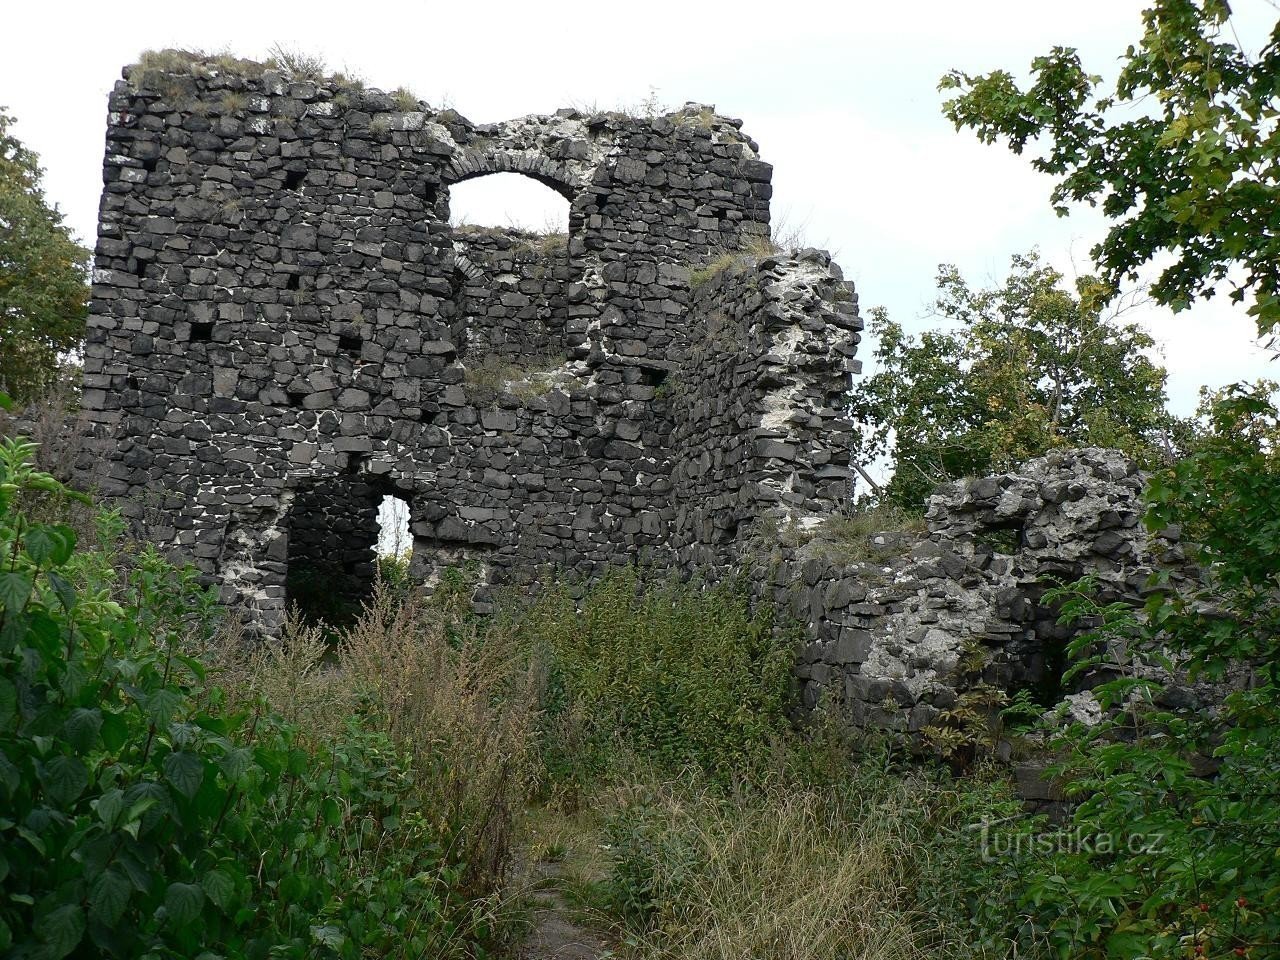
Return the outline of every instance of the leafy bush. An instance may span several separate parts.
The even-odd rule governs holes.
[[[1109,713],[1099,726],[1070,728],[1056,744],[1066,758],[1057,772],[1080,804],[1059,834],[1039,838],[1032,856],[1025,826],[1020,910],[1034,921],[1018,931],[1018,939],[1046,938],[1060,957],[1173,958],[1185,956],[1275,958],[1280,953],[1280,700],[1280,593],[1280,416],[1266,387],[1230,387],[1208,405],[1209,429],[1193,454],[1152,478],[1147,523],[1153,531],[1179,526],[1206,573],[1203,587],[1175,590],[1167,572],[1154,575],[1145,607],[1097,603],[1087,582],[1057,592],[1065,618],[1097,624],[1072,642],[1073,673],[1088,671],[1101,678],[1093,690]],[[1148,666],[1176,666],[1194,677],[1237,680],[1219,710],[1174,707]]]
[[[547,704],[551,740],[547,748],[553,775],[569,778],[601,770],[620,742],[669,770],[691,765],[723,779],[747,766],[771,740],[787,731],[793,644],[775,633],[772,612],[763,606],[752,613],[743,594],[730,587],[703,589],[671,580],[644,584],[633,568],[612,573],[584,594],[579,612],[567,589],[550,590],[520,622],[519,630],[526,643],[545,653],[550,663]]]
[[[15,502],[36,492],[72,496],[51,477],[31,468],[31,444],[5,440],[0,454],[0,726],[0,953],[17,958],[188,956],[282,957],[447,956],[472,949],[465,941],[488,933],[474,906],[449,893],[459,886],[464,867],[444,849],[448,839],[420,808],[415,770],[391,736],[349,723],[336,745],[306,742],[295,726],[253,703],[234,709],[223,691],[208,682],[204,664],[183,650],[209,646],[214,601],[191,570],[175,568],[149,547],[128,558],[112,552],[121,528],[111,515],[103,515],[101,547],[77,550],[75,533],[66,525],[30,522]]]

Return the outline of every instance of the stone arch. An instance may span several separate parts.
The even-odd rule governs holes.
[[[528,176],[555,191],[572,204],[583,187],[578,178],[565,166],[539,152],[531,150],[467,150],[458,152],[450,162],[443,180],[447,186],[495,173],[514,173]]]

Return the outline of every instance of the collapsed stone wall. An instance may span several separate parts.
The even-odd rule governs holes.
[[[737,122],[698,104],[651,119],[568,110],[488,125],[332,80],[294,80],[273,69],[197,61],[127,68],[111,96],[83,391],[85,413],[103,445],[95,482],[134,518],[151,518],[150,537],[191,557],[265,633],[276,629],[290,600],[291,575],[338,569],[357,586],[368,577],[376,500],[394,494],[408,502],[415,577],[430,584],[447,565],[470,564],[485,585],[533,583],[550,572],[587,577],[616,562],[733,564],[740,550],[731,529],[702,523],[714,487],[673,481],[673,470],[753,430],[774,385],[742,372],[790,362],[745,356],[731,379],[708,383],[692,350],[715,312],[690,279],[726,253],[765,243],[769,233],[770,168]],[[472,232],[449,224],[450,185],[500,171],[520,173],[553,188],[570,202],[568,238],[562,247],[543,247],[514,232]],[[768,305],[745,298],[733,321],[747,331],[834,325],[828,338],[851,353],[857,313],[820,303],[840,285],[809,259],[765,267]],[[688,409],[671,388],[681,382],[721,394],[760,390],[715,440],[689,428]],[[810,372],[823,380],[793,397],[798,408],[848,388],[844,361]],[[742,490],[771,472],[776,450],[742,461]],[[794,419],[833,419],[816,407]],[[737,352],[766,344],[753,332]]]
[[[841,554],[848,546],[817,538],[794,552],[792,562],[772,570],[772,594],[806,625],[810,639],[802,651],[797,672],[806,706],[825,700],[841,703],[856,723],[913,733],[936,722],[965,692],[983,684],[1005,691],[1025,690],[1049,708],[1074,692],[1059,688],[1065,645],[1076,629],[1058,623],[1058,609],[1041,601],[1052,586],[1093,574],[1102,602],[1140,598],[1155,567],[1169,571],[1174,586],[1198,576],[1186,561],[1175,528],[1152,537],[1141,523],[1143,481],[1135,464],[1116,450],[1090,448],[1053,452],[1006,473],[942,486],[928,501],[927,533],[882,533],[870,539],[871,557],[852,560]],[[1072,707],[1086,710],[1087,698]]]

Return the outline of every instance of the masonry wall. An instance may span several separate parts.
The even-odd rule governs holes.
[[[682,413],[673,435],[675,489],[678,505],[673,542],[684,565],[714,568],[728,556],[734,568],[741,564],[743,548],[783,524],[809,530],[849,498],[850,423],[843,415],[843,398],[849,389],[860,329],[856,293],[826,252],[810,250],[791,254],[730,258],[701,271],[695,291],[687,365],[670,390]]]
[[[738,548],[724,530],[689,521],[713,489],[672,483],[674,465],[698,460],[697,439],[665,384],[704,377],[690,347],[710,313],[694,302],[691,275],[725,252],[742,249],[767,237],[770,169],[737,122],[698,105],[654,119],[560,112],[488,125],[333,81],[294,81],[268,68],[169,59],[164,69],[132,66],[111,95],[83,403],[106,452],[97,472],[100,489],[152,524],[148,536],[189,556],[269,633],[284,615],[290,567],[338,557],[355,583],[366,575],[371,501],[393,493],[409,503],[414,575],[430,584],[445,566],[470,564],[485,584],[530,584],[551,573],[590,575],[619,562],[675,563],[677,546],[709,541],[682,557],[729,566]],[[494,172],[520,172],[558,190],[570,203],[569,234],[563,248],[544,248],[512,233],[478,234],[449,226],[449,187]],[[334,516],[352,520],[336,551]],[[843,389],[844,371],[820,393]]]
[[[928,501],[926,532],[886,532],[848,543],[820,528],[809,541],[775,547],[773,556],[757,562],[752,579],[807,629],[797,669],[804,707],[837,702],[858,724],[906,732],[952,723],[952,712],[967,696],[982,695],[983,688],[1008,694],[1023,690],[1047,709],[1065,700],[1072,710],[1097,711],[1086,690],[1095,677],[1085,676],[1073,690],[1060,686],[1066,646],[1077,629],[1058,623],[1058,608],[1044,601],[1050,587],[1093,574],[1101,603],[1141,599],[1152,570],[1165,569],[1173,586],[1200,576],[1185,558],[1175,529],[1152,537],[1141,524],[1143,480],[1135,464],[1116,450],[1088,449],[1055,451],[1003,474],[943,485]],[[1186,686],[1183,679],[1168,683],[1171,697],[1213,696]]]

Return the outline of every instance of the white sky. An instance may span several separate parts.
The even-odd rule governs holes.
[[[99,193],[106,96],[121,68],[145,49],[172,46],[231,50],[241,56],[262,57],[275,42],[312,53],[386,91],[404,84],[432,104],[449,104],[479,123],[566,106],[635,104],[653,95],[671,106],[690,100],[716,104],[722,114],[741,117],[775,171],[774,216],[802,228],[811,244],[830,248],[859,290],[863,309],[882,304],[911,330],[925,327],[937,263],[956,262],[973,283],[1003,279],[1011,255],[1036,245],[1058,268],[1087,267],[1089,247],[1102,235],[1103,220],[1087,210],[1060,221],[1046,202],[1052,183],[1002,147],[982,147],[969,132],[956,133],[941,115],[937,80],[951,66],[973,73],[1001,67],[1020,72],[1055,43],[1078,47],[1090,71],[1114,75],[1116,59],[1141,34],[1139,0],[927,0],[887,3],[746,2],[548,3],[512,2],[242,2],[17,0],[7,9],[0,49],[0,100],[18,120],[16,134],[43,157],[47,191],[83,240],[93,237]],[[1280,374],[1280,368],[1252,343],[1253,322],[1224,297],[1176,316],[1156,307],[1137,314],[1162,346],[1174,409],[1189,413],[1199,387]],[[539,227],[564,208],[558,198],[534,183],[507,190],[496,177],[478,180],[466,194],[492,193],[489,204],[454,191],[454,216],[472,222],[517,222]],[[1235,26],[1248,46],[1266,33],[1277,14],[1264,0],[1238,0]]]

